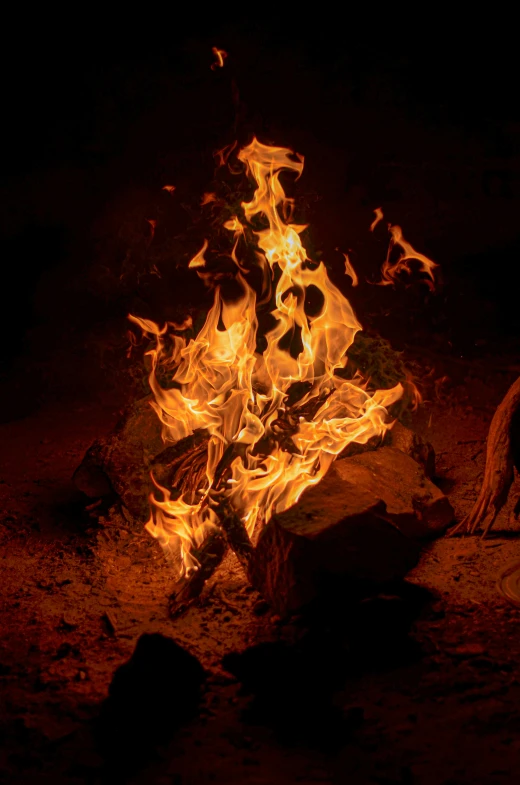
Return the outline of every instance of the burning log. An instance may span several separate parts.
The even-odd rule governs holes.
[[[234,552],[247,576],[253,552],[253,546],[247,532],[244,524],[237,514],[235,513],[227,502],[223,501],[217,508],[217,513],[222,530],[227,543]]]
[[[253,546],[243,523],[226,502],[221,502],[216,508],[220,526],[204,542],[200,549],[192,552],[199,564],[198,569],[188,572],[177,584],[175,590],[170,598],[169,610],[172,617],[176,617],[185,611],[193,601],[199,597],[206,582],[220,565],[229,548],[233,550],[245,572],[248,576],[250,563],[253,553]]]
[[[207,452],[209,437],[207,431],[201,429],[160,452],[150,463],[150,470],[157,482],[180,493],[188,494],[192,503],[198,490],[203,482],[207,460]]]
[[[487,442],[485,471],[481,490],[471,511],[450,534],[473,534],[480,528],[484,529],[481,536],[485,537],[493,525],[508,496],[514,477],[514,466],[520,471],[520,456],[518,452],[518,444],[520,433],[520,377],[512,385],[496,411],[491,423]],[[520,513],[520,498],[516,504],[514,512],[515,516]]]
[[[190,571],[177,582],[175,589],[170,597],[169,610],[171,616],[176,617],[185,611],[190,605],[195,600],[200,596],[206,582],[220,565],[228,549],[228,543],[221,530],[215,530],[205,541],[200,549],[193,552],[199,564],[198,569]]]
[[[192,504],[199,488],[204,485],[209,437],[208,432],[202,429],[166,448],[161,438],[160,422],[150,404],[151,396],[140,400],[126,412],[111,434],[95,442],[89,449],[74,476],[75,485],[90,498],[118,498],[132,516],[143,524],[149,514],[149,498],[154,489],[150,473],[159,484],[170,489],[173,497],[183,494]],[[221,528],[213,531],[198,549],[193,551],[194,560],[201,566],[181,578],[171,599],[170,610],[174,616],[183,611],[200,595],[205,583],[221,563],[230,546],[247,572],[252,546],[242,522],[227,503],[214,494],[212,505],[216,512]],[[230,462],[235,456],[228,452],[223,457],[216,472],[214,486],[219,487]]]
[[[421,549],[421,541],[441,533],[453,519],[453,511],[447,498],[427,479],[419,466],[410,458],[394,448],[383,448],[377,451],[337,461],[321,482],[305,491],[297,504],[273,518],[260,535],[250,566],[250,580],[280,615],[297,612],[318,598],[332,579],[344,586],[377,585],[402,577],[417,563]]]
[[[182,490],[196,487],[205,468],[207,447],[209,439],[208,432],[202,429],[166,448],[161,437],[160,421],[150,404],[154,396],[147,396],[138,401],[126,410],[112,432],[92,444],[74,474],[73,480],[77,488],[92,500],[115,498],[122,503],[131,516],[143,524],[149,516],[149,496],[155,490],[150,478],[150,471],[160,485],[173,489]],[[429,478],[435,474],[435,454],[430,444],[397,421],[385,434],[382,444],[399,449],[420,464]],[[342,454],[346,457],[374,450],[381,446],[381,439],[362,444],[351,443]]]

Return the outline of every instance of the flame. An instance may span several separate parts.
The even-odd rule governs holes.
[[[224,62],[228,55],[229,54],[225,51],[216,47],[212,47],[212,51],[216,59],[214,63],[212,64],[211,69],[214,70],[219,67],[224,67]]]
[[[418,261],[421,272],[425,273],[427,277],[426,283],[433,292],[435,284],[434,270],[438,265],[422,253],[416,251],[413,247],[404,237],[400,226],[388,223],[387,227],[390,234],[390,239],[386,258],[381,268],[382,277],[378,285],[394,285],[399,275],[404,270],[410,275],[412,271],[409,261]],[[374,211],[375,217],[369,230],[373,232],[375,228],[384,217],[382,209],[377,207]],[[394,247],[400,247],[401,251],[396,259],[392,257]]]
[[[410,274],[412,271],[409,261],[414,261],[418,262],[422,272],[426,274],[427,278],[426,282],[432,292],[435,287],[435,279],[434,270],[438,265],[422,253],[416,251],[413,247],[403,236],[401,226],[388,224],[388,228],[391,236],[388,249],[387,256],[381,268],[382,274],[380,285],[391,285],[395,284],[397,277],[403,270]],[[394,247],[400,247],[401,250],[397,259],[392,262],[391,255]]]
[[[201,200],[201,206],[204,206],[213,202],[217,201],[217,197],[216,194],[209,192],[205,192]]]
[[[378,223],[383,220],[383,212],[381,208],[376,208],[374,211],[375,217],[373,221],[370,226],[370,231],[373,232]]]
[[[146,219],[151,228],[151,233],[150,242],[154,238],[157,221],[153,219]]]
[[[176,186],[172,185],[164,185],[162,188],[162,190],[164,190],[170,193],[172,193],[176,190]]]
[[[205,240],[203,246],[199,252],[192,258],[189,264],[189,268],[203,267],[205,264],[205,260],[204,255],[208,247],[208,242],[209,241]]]
[[[303,173],[304,159],[286,148],[265,145],[255,139],[237,154],[256,186],[251,201],[241,203],[242,215],[227,220],[224,227],[233,233],[234,243],[231,257],[236,265],[236,280],[242,292],[236,301],[228,301],[217,284],[213,304],[198,335],[193,338],[175,334],[149,320],[129,316],[156,343],[148,353],[151,360],[150,384],[154,397],[153,406],[162,423],[164,441],[175,442],[203,428],[209,433],[205,478],[199,487],[176,498],[171,490],[156,486],[162,498],[151,497],[151,516],[146,528],[178,562],[181,575],[199,567],[194,552],[219,522],[211,497],[216,491],[243,521],[250,536],[258,525],[294,504],[306,488],[320,481],[338,454],[352,441],[364,443],[389,427],[386,407],[401,398],[402,386],[370,393],[360,376],[348,381],[340,376],[347,363],[346,354],[360,325],[348,301],[329,279],[324,264],[311,262],[299,236],[305,227],[284,220],[292,208],[279,179],[282,172]],[[253,236],[265,290],[258,295],[247,281],[248,269],[240,259],[242,249]],[[265,349],[257,351],[257,306],[268,301],[274,286],[273,326],[265,336]],[[320,291],[322,303],[318,312],[311,315],[305,309],[306,291],[310,286]],[[189,263],[202,277],[208,241]],[[158,382],[158,367],[172,369],[171,383],[167,390]],[[294,389],[299,382],[300,398],[294,402]]]
[[[215,151],[214,156],[217,160],[217,167],[225,166],[228,162],[230,156],[237,146],[237,141],[234,142],[226,146],[219,150]]]
[[[352,282],[352,286],[357,286],[359,282],[358,277],[353,267],[348,254],[344,253],[345,267],[345,273],[351,278]]]

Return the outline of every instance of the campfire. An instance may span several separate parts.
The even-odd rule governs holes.
[[[236,162],[254,183],[254,191],[222,225],[229,233],[229,258],[233,269],[224,273],[210,259],[211,249],[208,239],[188,264],[214,291],[214,302],[199,333],[194,334],[190,316],[182,324],[168,323],[163,326],[131,314],[130,318],[154,344],[147,354],[151,365],[149,381],[153,396],[150,403],[160,424],[164,448],[160,465],[168,464],[168,482],[160,482],[153,465],[150,472],[155,487],[150,497],[151,514],[146,529],[160,542],[178,577],[178,598],[197,595],[230,546],[249,575],[254,544],[271,519],[294,506],[305,491],[321,482],[337,457],[353,444],[364,445],[381,439],[394,423],[387,409],[404,394],[401,382],[388,389],[371,389],[371,380],[351,371],[346,354],[361,326],[348,300],[330,279],[324,263],[312,261],[300,237],[307,227],[293,222],[294,201],[286,196],[281,180],[283,172],[301,177],[304,159],[287,148],[270,146],[255,140],[237,152]],[[436,265],[404,240],[400,227],[389,225],[390,243],[380,283],[392,285],[403,271],[411,272],[410,261],[416,259],[431,285]],[[355,286],[358,279],[347,255],[344,268]],[[229,165],[233,146],[219,155],[221,164]],[[372,230],[384,216],[378,208]],[[205,194],[205,204],[215,197]]]
[[[364,26],[330,25],[330,13],[285,25],[255,16],[221,14],[176,26],[163,47],[154,35],[103,34],[82,52],[75,38],[24,47],[23,67],[10,68],[8,165],[3,180],[5,289],[19,328],[6,345],[0,437],[0,528],[3,588],[0,637],[1,729],[0,782],[240,784],[302,782],[474,783],[518,781],[520,650],[515,633],[520,616],[520,386],[518,354],[519,321],[510,272],[520,244],[514,230],[519,191],[518,120],[506,75],[514,72],[502,30],[495,36],[499,57],[482,58],[494,35],[435,35],[404,47]]]

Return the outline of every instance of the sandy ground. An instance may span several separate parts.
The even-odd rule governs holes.
[[[72,485],[70,477],[89,444],[115,422],[120,401],[106,403],[59,404],[0,427],[0,522],[2,591],[0,641],[0,780],[7,783],[79,783],[118,782],[196,785],[207,783],[359,783],[437,785],[512,783],[520,779],[520,610],[509,604],[497,590],[497,579],[507,564],[520,559],[520,538],[505,509],[491,538],[440,539],[429,546],[399,597],[381,597],[365,611],[361,627],[338,614],[310,633],[299,620],[281,621],[265,608],[246,583],[233,559],[229,557],[199,603],[178,620],[169,619],[167,599],[174,582],[157,544],[116,518],[96,520]],[[168,634],[198,657],[209,674],[200,712],[149,755],[138,772],[131,764],[133,749],[108,766],[95,734],[96,720],[116,668],[128,659],[143,632]],[[436,448],[438,482],[451,499],[458,519],[471,508],[483,470],[487,429],[495,407],[515,375],[507,358],[494,366],[455,363],[447,368],[450,379],[414,418],[414,428],[428,438]],[[183,673],[164,672],[164,684],[183,678]],[[153,726],[161,724],[160,710],[143,721]],[[232,651],[243,656],[223,660]]]

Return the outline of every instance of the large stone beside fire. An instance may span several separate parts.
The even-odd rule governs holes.
[[[435,474],[435,454],[433,446],[425,439],[397,421],[393,425],[387,432],[384,439],[383,445],[393,447],[403,452],[415,460],[424,470],[426,476],[432,478]]]
[[[337,461],[332,468],[341,481],[343,490],[350,500],[354,501],[362,489],[372,496],[373,501],[381,500],[385,503],[388,516],[403,533],[421,539],[438,536],[453,522],[454,512],[449,500],[432,481],[427,478],[423,469],[414,459],[395,447],[384,447],[377,450]]]
[[[435,452],[433,446],[424,438],[397,421],[385,432],[383,439],[375,437],[365,444],[350,443],[341,454],[339,458],[356,456],[367,452],[371,452],[383,446],[394,447],[414,459],[423,469],[427,477],[433,477],[435,473]]]
[[[298,611],[318,598],[323,589],[333,581],[349,584],[381,584],[404,576],[417,563],[421,549],[421,540],[439,533],[452,521],[453,511],[447,499],[425,476],[420,466],[408,456],[394,448],[382,448],[375,451],[337,461],[322,481],[304,492],[298,503],[288,510],[274,517],[261,534],[253,556],[250,571],[251,580],[281,616]]]

